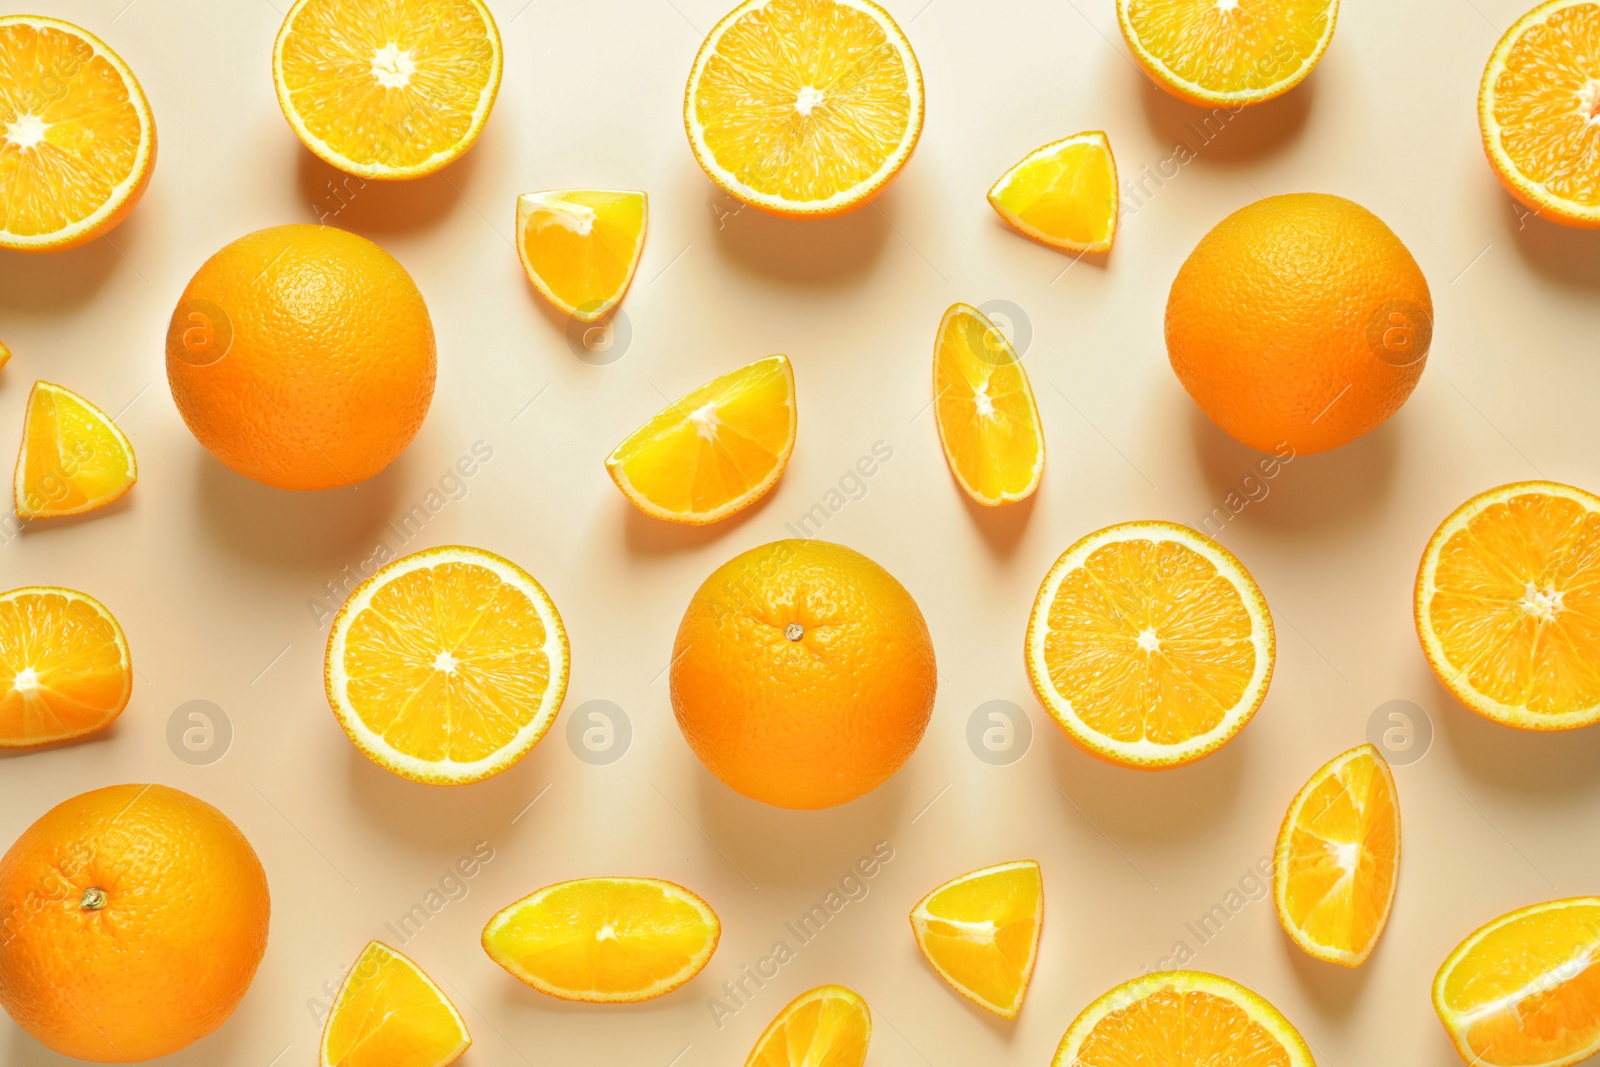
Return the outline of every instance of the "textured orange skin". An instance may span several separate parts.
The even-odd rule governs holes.
[[[178,1051],[223,1024],[245,993],[266,948],[270,907],[267,881],[258,857],[236,826],[215,808],[175,788],[129,784],[98,789],[62,802],[29,827],[0,861],[0,1003],[20,1027],[60,1054],[100,1062],[138,1061]],[[82,896],[90,887],[102,890],[108,899],[100,910],[83,909]]]
[[[295,224],[258,231],[227,245],[203,264],[181,296],[167,339],[167,371],[173,398],[192,433],[219,461],[243,475],[277,488],[315,490],[360,482],[384,469],[416,435],[431,402],[436,376],[435,337],[424,300],[405,268],[375,243],[326,225]],[[231,346],[219,360],[199,366],[184,349],[185,326],[194,300],[220,307],[232,332]]]
[[[1197,404],[1215,424],[1246,445],[1271,453],[1286,443],[1298,454],[1327,450],[1349,442],[1381,424],[1403,404],[1421,376],[1432,335],[1432,301],[1425,277],[1400,239],[1375,215],[1349,200],[1327,194],[1309,193],[1270,197],[1237,210],[1205,235],[1180,269],[1169,292],[1164,332],[1172,368]]]
[[[859,552],[823,541],[783,540],[747,551],[717,569],[695,593],[680,625],[673,650],[671,697],[678,724],[689,744],[713,774],[742,795],[784,808],[815,809],[841,804],[865,794],[892,776],[915,750],[929,722],[936,689],[935,655],[923,616],[908,592],[885,570]],[[784,630],[792,622],[806,629],[800,641],[787,640]]]

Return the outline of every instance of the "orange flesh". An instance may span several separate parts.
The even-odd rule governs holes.
[[[928,913],[918,933],[920,946],[941,971],[986,1004],[1010,1010],[1020,1005],[1033,958],[1042,904],[1042,889],[1038,868],[1030,865],[995,872],[984,877],[961,881],[936,891],[921,909]]]
[[[1222,997],[1201,991],[1184,992],[1162,988],[1126,1007],[1111,1012],[1101,1019],[1082,1043],[1072,1067],[1290,1067],[1292,1060],[1282,1044],[1238,1005]]]
[[[1130,0],[1127,17],[1139,42],[1173,74],[1212,93],[1237,93],[1269,90],[1295,73],[1315,53],[1335,12],[1332,0],[1244,0],[1233,6],[1213,0]]]
[[[746,1062],[745,1067],[859,1067],[865,1062],[870,1035],[870,1018],[864,1004],[857,997],[843,995],[811,997],[808,993],[786,1008],[766,1031]]]
[[[987,503],[1025,497],[1037,487],[1044,446],[1033,395],[1019,357],[995,326],[980,313],[957,306],[944,319],[935,358],[936,415],[946,455],[964,486]]]
[[[78,736],[102,727],[125,707],[131,687],[131,673],[123,653],[116,624],[84,601],[41,590],[0,600],[0,747],[19,747]]]
[[[1021,224],[1075,247],[1099,247],[1108,244],[1114,232],[1119,202],[1113,160],[1103,141],[1085,141],[1065,145],[1049,155],[1023,163],[999,195],[1000,204],[1013,214]]]
[[[1600,207],[1600,65],[1600,4],[1585,3],[1553,12],[1547,19],[1530,27],[1508,48],[1504,68],[1494,80],[1493,115],[1501,147],[1522,175],[1561,198],[1588,207]]]
[[[439,989],[408,960],[379,944],[369,945],[353,967],[328,1024],[324,1038],[322,1062],[326,1067],[439,1067],[456,1059],[471,1041],[460,1019]]]
[[[133,458],[118,433],[110,427],[108,417],[73,393],[40,382],[30,394],[24,441],[21,500],[17,502],[20,515],[45,517],[78,513],[115,500],[134,483]]]
[[[645,226],[645,197],[636,193],[576,190],[560,193],[558,203],[537,205],[527,214],[518,237],[526,264],[544,281],[559,304],[582,313],[598,311],[616,301],[631,279]]]

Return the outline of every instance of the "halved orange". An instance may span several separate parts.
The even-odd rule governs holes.
[[[1029,622],[1025,648],[1028,671],[1038,697],[1069,736],[1092,755],[1132,768],[1159,769],[1190,763],[1218,749],[1243,728],[1264,700],[1275,662],[1275,635],[1266,600],[1245,567],[1221,545],[1185,526],[1158,520],[1113,525],[1082,538],[1059,557],[1040,587]]]
[[[487,121],[501,81],[503,60],[500,35],[488,7],[479,0],[388,0],[378,5],[359,0],[297,0],[286,16],[275,43],[272,64],[278,102],[293,131],[311,152],[338,169],[367,179],[398,180],[421,178],[451,163],[471,147]]]
[[[995,211],[1019,232],[1050,247],[1073,252],[1106,252],[1113,246],[1120,205],[1116,166],[1105,132],[1091,131],[1076,134],[1040,147],[1006,172],[988,192],[988,201]]]
[[[18,460],[14,471],[13,492],[16,515],[28,519],[76,515],[106,506],[124,495],[137,479],[137,464],[131,443],[108,415],[82,397],[62,387],[39,380],[30,392]]]
[[[607,313],[618,303],[632,281],[640,257],[647,225],[647,195],[642,192],[605,190],[558,190],[523,194],[518,198],[516,220],[517,246],[526,275],[541,293],[562,311],[583,321],[592,321]]]
[[[1535,481],[1509,484],[1477,495],[1453,512],[1434,533],[1423,554],[1415,587],[1414,615],[1423,651],[1442,684],[1468,708],[1493,721],[1526,730],[1572,729],[1600,722],[1600,570],[1600,497],[1561,483]]]
[[[1316,771],[1292,800],[1281,827],[1274,856],[1274,898],[1280,923],[1295,943],[1315,958],[1356,968],[1369,957],[1388,919],[1396,887],[1400,850],[1400,818],[1396,787],[1387,763],[1377,748],[1366,743],[1341,754]]]
[[[1281,95],[1301,82],[1319,62],[1332,38],[1339,8],[1337,0],[1117,0],[1119,22],[1129,47],[1145,71],[1166,91],[1191,103],[1207,107],[1239,107],[1257,104]]]
[[[811,989],[788,1004],[772,1021],[762,1034],[745,1062],[745,1067],[863,1067],[872,1030],[870,1012],[866,1003],[856,992],[844,986],[830,984]]]
[[[869,0],[746,0],[714,26],[695,58],[685,95],[685,124],[693,153],[712,181],[733,197],[776,214],[794,216],[826,216],[857,209],[877,194],[905,166],[923,126],[924,102],[921,72],[908,40],[888,12]]]
[[[709,961],[720,939],[721,924],[711,907],[693,892],[671,882],[648,878],[602,877],[556,883],[518,900],[493,916],[482,933],[482,945],[489,956],[509,973],[540,992],[564,1000],[617,1003],[645,1001],[671,992],[698,974]]]
[[[348,736],[372,761],[408,779],[431,784],[462,784],[482,780],[515,765],[541,739],[558,712],[566,690],[569,671],[569,643],[558,612],[543,587],[518,565],[488,551],[464,546],[442,546],[392,561],[356,588],[335,618],[326,650],[325,683],[329,703]]]
[[[472,1043],[465,1021],[442,990],[408,957],[375,940],[369,943],[346,976],[325,1022],[320,1049],[320,1067],[443,1067],[459,1058]]]
[[[1471,934],[1448,956],[1435,976],[1432,994],[1434,1007],[1462,1059],[1476,1067],[1568,1067],[1600,1052],[1600,897],[1588,896],[1556,900],[1519,909],[1495,919]]]
[[[796,411],[792,368],[786,356],[772,355],[716,378],[668,406],[619,444],[604,463],[608,473],[630,501],[647,514],[670,522],[707,524],[736,513],[764,496],[775,484],[791,457],[796,437]]]
[[[1021,358],[1003,332],[977,309],[959,302],[948,309],[941,320],[934,355],[935,420],[947,462],[958,483],[971,499],[984,506],[996,506],[1023,500],[1038,490],[1045,459],[1045,444],[1036,403]]]
[[[1036,960],[1043,914],[1043,891],[1039,864],[1031,859],[994,865],[965,874],[936,888],[914,906],[910,919],[921,953],[941,976],[962,995],[1003,1018],[1015,1018],[1020,1010]]]
[[[32,15],[0,15],[0,249],[45,253],[75,247],[106,233],[121,222],[143,194],[153,168],[157,142],[154,121],[145,94],[129,67],[100,39],[81,27],[56,19]]]
[[[83,593],[56,587],[24,587],[0,594],[0,748],[28,748],[74,739],[103,729],[119,716],[131,697],[132,667],[126,639],[118,622],[100,602]]]

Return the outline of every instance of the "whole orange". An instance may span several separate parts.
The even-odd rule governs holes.
[[[1171,287],[1164,321],[1171,367],[1204,413],[1218,426],[1243,443],[1263,451],[1317,452],[1342,445],[1378,426],[1402,406],[1421,376],[1432,337],[1433,309],[1427,281],[1405,245],[1377,216],[1347,199],[1327,194],[1307,193],[1268,197],[1234,212],[1205,235],[1181,267]]]
[[[935,653],[923,616],[908,591],[883,568],[859,552],[828,542],[790,539],[771,543],[738,555],[713,572],[693,596],[676,636],[671,669],[671,697],[679,728],[702,761],[723,782],[745,796],[786,808],[813,809],[840,804],[865,794],[889,778],[915,750],[929,722],[936,689]]]
[[[371,240],[327,226],[293,224],[262,230],[232,242],[204,263],[185,289],[170,322],[166,343],[168,379],[174,399],[189,429],[218,460],[241,474],[277,488],[311,490],[357,483],[384,469],[414,437],[428,410],[436,379],[435,335],[423,297],[402,265]]]
[[[83,793],[56,806],[30,826],[0,860],[0,1003],[20,1027],[60,1054],[102,1062],[140,1061],[178,1051],[223,1024],[248,989],[266,946],[270,908],[266,878],[258,858],[238,828],[217,809],[184,792],[159,785],[119,785]]]

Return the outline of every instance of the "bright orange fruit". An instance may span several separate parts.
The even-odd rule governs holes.
[[[959,302],[949,308],[941,321],[934,354],[933,378],[935,420],[947,462],[958,483],[971,499],[984,506],[996,506],[1023,500],[1035,493],[1041,481],[1045,458],[1045,444],[1036,402],[1021,358],[1004,334],[980,310]]]
[[[995,211],[1019,232],[1050,247],[1073,252],[1109,252],[1114,240],[1120,205],[1116,166],[1105,132],[1089,131],[1046,144],[1015,165],[989,190],[988,201]]]
[[[85,594],[57,587],[24,587],[0,594],[0,749],[33,747],[77,738],[103,729],[120,715],[130,699],[133,678],[129,651],[120,624],[102,604]]]
[[[1003,1018],[1015,1018],[1020,1011],[1037,956],[1043,913],[1043,888],[1038,862],[1026,860],[995,865],[965,874],[934,889],[911,910],[912,929],[923,955],[941,976],[962,995]]]
[[[320,1050],[320,1067],[443,1067],[459,1058],[472,1043],[465,1022],[443,991],[408,957],[375,940],[367,945],[342,983],[324,1025]]]
[[[576,189],[528,193],[518,197],[516,217],[517,248],[526,274],[536,288],[560,310],[582,321],[595,321],[615,307],[631,283],[640,258],[647,226],[647,196],[644,192]]]
[[[137,480],[137,464],[131,443],[108,415],[84,398],[60,386],[41,381],[35,383],[29,397],[21,446],[14,474],[13,495],[16,514],[25,519],[67,516],[85,513],[110,504],[126,493]]]
[[[1337,0],[1157,0],[1117,0],[1119,22],[1128,45],[1143,68],[1162,88],[1183,100],[1203,107],[1243,107],[1273,99],[1300,83],[1318,63],[1332,39],[1338,12]]]
[[[861,1067],[865,1064],[872,1028],[870,1012],[865,1001],[854,991],[839,985],[823,985],[808,991],[789,1003],[773,1020],[762,1034],[745,1062],[744,1067]]]

